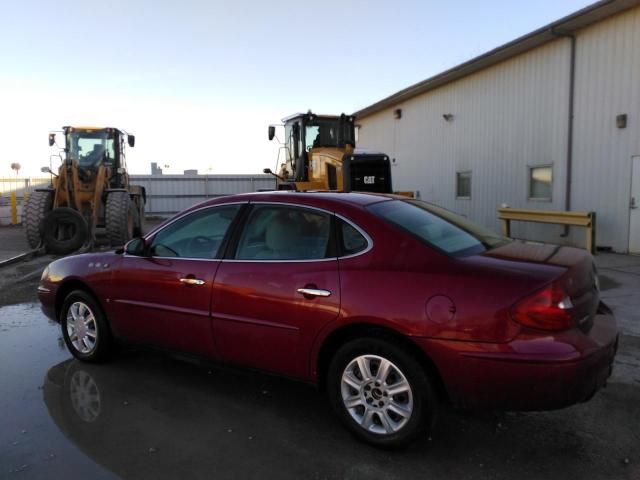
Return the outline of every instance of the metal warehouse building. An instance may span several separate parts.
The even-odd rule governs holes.
[[[498,231],[497,209],[503,204],[516,208],[592,211],[597,212],[597,245],[618,251],[640,253],[640,209],[634,209],[634,204],[640,206],[640,0],[615,0],[597,3],[463,64],[403,90],[358,112],[358,147],[385,151],[393,160],[392,170],[394,190],[414,190],[423,199],[449,208]],[[550,225],[514,223],[512,236],[558,243],[584,244],[583,233],[576,230],[563,237],[564,227]]]

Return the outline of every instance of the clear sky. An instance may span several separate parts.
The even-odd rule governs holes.
[[[20,162],[23,174],[36,175],[49,161],[48,132],[64,125],[114,126],[136,134],[136,147],[129,150],[128,161],[132,173],[148,173],[150,161],[169,166],[164,173],[180,173],[190,167],[205,173],[257,173],[276,164],[277,146],[267,140],[267,125],[299,110],[330,114],[351,113],[397,91],[498,46],[592,3],[584,0],[539,0],[527,2],[513,0],[457,1],[298,1],[136,0],[82,1],[2,0],[0,8],[0,176],[11,176],[10,163]]]

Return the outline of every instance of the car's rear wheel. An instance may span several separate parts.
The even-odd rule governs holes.
[[[65,297],[60,316],[60,322],[64,340],[71,354],[80,360],[88,362],[97,362],[104,361],[109,355],[111,348],[111,337],[106,318],[96,300],[89,294],[81,290],[75,290]]]
[[[376,446],[389,447],[397,447],[405,445],[431,427],[437,410],[436,397],[428,374],[417,360],[391,341],[375,338],[363,338],[348,342],[337,351],[330,364],[327,379],[327,390],[330,402],[342,421],[357,437]]]

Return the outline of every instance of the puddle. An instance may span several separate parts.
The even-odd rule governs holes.
[[[443,412],[441,424],[431,439],[421,438],[407,450],[385,453],[356,441],[342,428],[322,395],[306,385],[257,373],[188,364],[163,355],[121,351],[108,364],[85,364],[72,359],[60,340],[59,326],[46,319],[36,303],[0,307],[0,478],[85,478],[98,479],[127,478],[231,478],[274,478],[283,479],[320,478],[520,478],[524,480],[542,478],[635,478],[640,412],[640,389],[628,384],[613,383],[590,402],[555,412],[510,414]],[[627,456],[632,459],[628,466],[620,462]]]
[[[77,451],[75,447],[54,424],[43,401],[44,378],[51,365],[70,359],[70,355],[61,341],[60,327],[43,316],[38,303],[0,306],[0,478],[80,478],[85,475],[97,478],[115,478],[102,474],[93,461]]]

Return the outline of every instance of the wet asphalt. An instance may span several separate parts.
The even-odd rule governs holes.
[[[6,271],[0,284],[0,478],[14,479],[88,478],[105,479],[347,479],[640,479],[640,336],[623,335],[613,374],[607,387],[587,403],[554,412],[528,413],[453,411],[444,407],[434,432],[402,451],[382,451],[356,441],[339,425],[323,395],[310,386],[264,374],[194,363],[163,354],[141,351],[120,351],[109,364],[89,365],[73,360],[63,343],[58,325],[47,320],[37,305],[35,293],[39,272],[49,259],[40,258]]]

